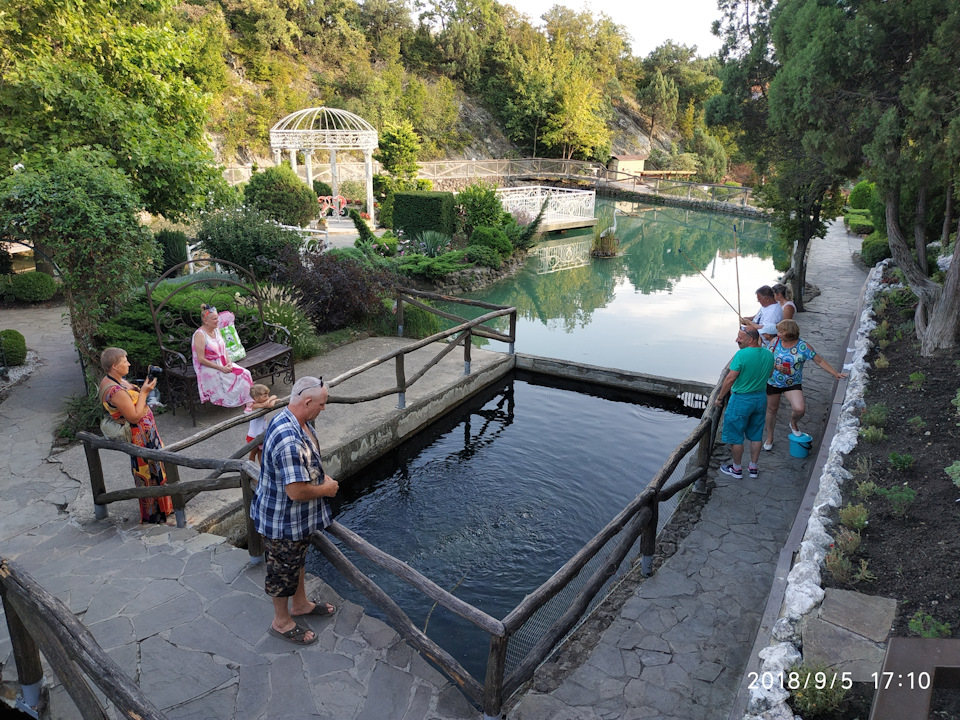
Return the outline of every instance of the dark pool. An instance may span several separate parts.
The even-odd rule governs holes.
[[[343,479],[335,507],[336,519],[374,545],[404,561],[447,590],[497,618],[503,618],[523,597],[540,585],[641,491],[675,446],[699,421],[675,403],[520,373],[489,388],[353,478]],[[433,603],[406,583],[348,550],[346,555],[386,590],[417,625],[483,681],[489,636]],[[335,571],[321,556],[314,554],[307,566],[347,597],[381,617],[379,610]]]

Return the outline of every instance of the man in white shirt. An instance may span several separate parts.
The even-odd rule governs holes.
[[[746,317],[741,317],[741,322],[745,328],[751,328],[758,331],[766,326],[775,325],[783,319],[783,313],[782,308],[779,303],[775,301],[774,292],[770,286],[765,285],[756,290],[756,297],[761,306],[760,310],[752,318]]]

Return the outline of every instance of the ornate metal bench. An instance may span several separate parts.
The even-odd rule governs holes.
[[[287,328],[267,322],[264,318],[262,296],[253,274],[248,270],[220,259],[195,259],[173,266],[153,283],[147,285],[147,296],[160,349],[164,372],[160,381],[164,402],[174,410],[185,403],[195,426],[199,394],[192,359],[192,337],[200,323],[201,301],[217,308],[219,312],[229,311],[235,315],[235,326],[246,351],[246,357],[236,364],[249,370],[254,380],[269,377],[272,385],[276,375],[282,373],[284,381],[291,384],[296,380],[291,336]],[[199,262],[215,264],[231,275],[190,276],[195,278],[177,286],[169,295],[164,296],[161,286],[168,278],[175,277],[182,268]],[[197,297],[197,290],[201,290],[202,300]]]

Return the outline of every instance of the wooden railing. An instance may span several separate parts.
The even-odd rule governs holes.
[[[120,441],[112,441],[91,433],[81,432],[76,436],[83,443],[87,462],[96,519],[108,517],[107,507],[110,503],[125,500],[168,496],[172,498],[178,526],[186,526],[185,504],[201,492],[241,487],[245,500],[250,493],[249,478],[257,476],[257,467],[241,460],[262,441],[257,437],[236,451],[227,459],[196,458],[183,455],[181,451],[255,418],[286,406],[290,402],[288,397],[278,401],[274,407],[239,415],[200,431],[161,450],[142,448]],[[395,364],[396,384],[388,388],[357,396],[329,396],[328,403],[353,404],[372,401],[392,394],[398,394],[398,408],[404,409],[407,390],[457,347],[463,347],[465,376],[470,374],[472,339],[474,335],[508,343],[508,352],[513,353],[516,327],[516,308],[400,288],[397,295],[398,335],[403,336],[404,305],[409,304],[457,321],[458,325],[382,355],[325,382],[331,390],[347,380],[392,360]],[[128,488],[107,492],[99,454],[100,450],[115,450],[136,457],[163,462],[168,482],[161,486]],[[437,310],[415,298],[434,299],[481,307],[491,312],[470,320]],[[442,340],[450,341],[412,377],[407,378],[405,357],[409,354]],[[207,478],[185,482],[180,481],[179,470],[180,466],[213,471]],[[482,324],[501,316],[510,316],[510,332],[506,335]],[[261,549],[251,547],[251,556],[262,556]],[[223,477],[224,472],[237,473]]]
[[[640,538],[641,572],[646,576],[651,575],[660,504],[695,483],[704,483],[723,407],[716,404],[717,393],[729,369],[725,369],[706,403],[706,409],[698,425],[674,450],[643,491],[546,582],[531,593],[501,621],[457,598],[405,563],[375,547],[335,521],[326,531],[358,554],[396,575],[434,601],[489,634],[490,642],[485,679],[482,685],[456,660],[415,626],[410,619],[374,581],[363,573],[322,533],[315,533],[310,541],[354,586],[380,607],[395,630],[433,662],[491,717],[499,716],[505,701],[533,676],[534,671],[553,651],[585,613],[591,602]],[[542,635],[534,646],[512,671],[505,671],[508,642],[538,610],[570,584],[591,561],[613,540],[617,541],[579,591],[568,608]],[[682,461],[695,447],[697,453],[692,469],[672,485],[667,483]]]
[[[374,581],[360,571],[323,533],[314,533],[310,542],[355,586],[382,609],[393,628],[437,666],[492,718],[501,712],[505,701],[533,676],[535,669],[551,654],[581,618],[609,578],[624,561],[639,537],[642,575],[652,574],[660,504],[695,483],[704,484],[722,410],[715,402],[726,368],[706,403],[706,409],[697,427],[678,445],[642,491],[561,568],[501,620],[457,598],[402,561],[377,548],[334,521],[326,530],[350,549],[396,575],[439,604],[489,634],[490,642],[485,678],[481,685],[458,661],[414,625],[408,616]],[[78,434],[86,449],[97,517],[106,517],[106,504],[125,499],[173,495],[175,508],[182,512],[185,502],[199,492],[236,487],[242,488],[250,556],[262,557],[262,540],[248,516],[258,465],[240,459],[261,440],[256,438],[225,460],[184,457],[179,452],[250,419],[257,414],[234,417],[160,450],[147,450],[86,433]],[[357,397],[330,397],[328,402],[360,403],[397,393],[402,408],[406,390],[457,346],[463,345],[465,374],[469,374],[472,335],[508,342],[512,353],[515,340],[516,309],[404,288],[397,296],[398,331],[403,335],[404,305],[412,305],[462,324],[379,357],[326,382],[330,388],[392,359],[396,364],[396,386]],[[105,491],[98,453],[103,448],[164,462],[169,479],[167,486]],[[506,660],[509,642],[543,606],[567,588],[598,557],[598,562],[569,605],[509,673]],[[410,380],[406,379],[404,356],[431,343],[456,337]],[[458,302],[491,310],[477,319],[467,320],[428,305],[420,299]],[[178,466],[213,470],[211,476],[197,481],[179,482]],[[683,460],[696,447],[698,453],[681,480],[667,484]],[[507,335],[482,325],[486,321],[507,315],[511,322]],[[286,397],[273,410],[290,402]],[[613,542],[605,556],[600,553]]]
[[[107,716],[87,681],[88,677],[114,706],[118,716],[146,720],[164,720],[165,716],[150,702],[137,686],[102,649],[88,630],[61,601],[51,595],[13,561],[0,557],[0,593],[22,693],[18,706],[36,717],[46,700],[41,687],[43,672],[40,655],[44,656],[70,696],[84,720],[102,720]]]

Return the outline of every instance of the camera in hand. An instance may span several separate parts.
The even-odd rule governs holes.
[[[151,365],[148,366],[147,379],[155,379],[159,377],[163,372],[163,368],[157,366]]]

